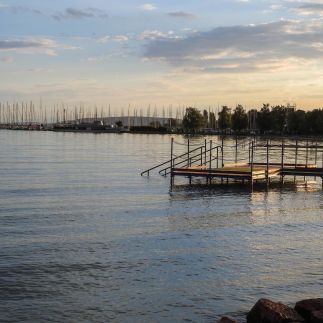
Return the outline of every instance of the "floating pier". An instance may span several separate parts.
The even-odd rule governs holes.
[[[303,141],[296,140],[294,141],[288,140],[287,144],[284,139],[279,143],[268,140],[262,140],[258,143],[256,139],[239,142],[237,139],[234,146],[226,146],[223,139],[220,145],[213,145],[212,141],[207,142],[206,140],[201,144],[194,144],[188,139],[186,143],[178,143],[172,138],[170,152],[170,159],[141,173],[142,176],[146,175],[149,176],[151,172],[157,170],[159,174],[165,176],[170,175],[172,187],[174,185],[176,177],[183,177],[188,178],[190,185],[193,178],[198,178],[205,179],[206,184],[227,184],[240,182],[251,185],[262,183],[270,184],[271,180],[276,178],[283,184],[286,176],[293,177],[295,181],[299,177],[306,178],[310,177],[315,179],[320,178],[323,186],[323,144],[318,142]],[[181,154],[176,156],[175,145],[181,145]]]

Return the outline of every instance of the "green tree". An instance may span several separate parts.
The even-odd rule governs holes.
[[[259,129],[262,133],[264,133],[272,129],[271,110],[270,112],[269,104],[263,104],[263,106],[257,116],[258,123]]]
[[[287,120],[289,133],[294,134],[306,134],[308,130],[307,127],[306,112],[302,110],[298,110],[296,111],[290,112],[287,117]]]
[[[183,120],[183,126],[185,130],[194,131],[198,130],[204,127],[205,127],[205,120],[203,116],[199,110],[195,108],[189,107],[188,109],[187,107]]]
[[[273,130],[277,133],[283,133],[286,127],[287,122],[286,113],[286,107],[277,105],[277,106],[274,107],[273,106],[271,111],[272,121]]]
[[[216,118],[214,112],[210,112],[209,116],[210,128],[215,129],[216,127]]]
[[[248,117],[248,121],[249,129],[252,130],[256,130],[258,127],[258,119],[257,121],[258,111],[255,109],[252,109],[247,112]]]
[[[231,128],[231,116],[230,109],[226,106],[222,106],[222,110],[219,113],[219,120],[218,118],[219,127],[222,131],[223,130]]]
[[[118,127],[116,128],[120,128],[124,125],[123,124],[121,120],[119,120],[115,122],[115,125]]]
[[[247,114],[242,106],[243,105],[237,105],[235,109],[231,118],[232,120],[232,126],[233,130],[237,131],[241,131],[247,128],[248,126],[248,118]]]
[[[208,126],[209,119],[208,112],[208,111],[204,109],[203,112],[203,116],[205,121],[205,125]]]

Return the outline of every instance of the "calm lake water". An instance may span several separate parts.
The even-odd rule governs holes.
[[[94,134],[9,131],[1,130],[0,138],[0,322],[213,322],[220,316],[226,314],[241,318],[261,296],[288,303],[309,297],[322,297],[323,285],[323,197],[319,183],[308,186],[298,185],[275,186],[268,190],[259,187],[253,191],[236,187],[207,189],[199,186],[180,185],[170,191],[169,180],[157,175],[148,178],[140,176],[140,172],[168,158],[170,149],[170,135]],[[175,136],[176,141],[183,142],[183,137]]]

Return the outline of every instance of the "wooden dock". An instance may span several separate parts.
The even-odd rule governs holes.
[[[222,139],[221,145],[213,146],[212,141],[195,147],[191,145],[189,139],[187,143],[186,152],[176,157],[174,148],[175,142],[172,138],[171,147],[171,159],[144,172],[140,175],[149,175],[151,171],[159,169],[159,174],[165,176],[170,175],[172,186],[176,177],[187,177],[191,185],[193,178],[201,178],[206,180],[206,184],[210,184],[220,180],[220,183],[233,183],[239,182],[253,185],[261,182],[269,184],[272,180],[276,178],[283,184],[286,177],[293,177],[295,181],[297,177],[321,179],[323,189],[323,146],[317,142],[314,144],[308,142],[305,144],[297,140],[294,144],[282,142],[281,144],[266,142],[258,143],[254,140],[242,145],[237,142],[234,146],[226,147]],[[234,161],[229,163],[225,163],[226,160]],[[318,166],[319,158],[322,166]]]

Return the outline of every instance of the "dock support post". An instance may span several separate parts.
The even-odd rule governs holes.
[[[174,142],[174,138],[171,138],[171,160],[170,158],[171,164],[171,172],[173,169],[173,150]]]
[[[266,156],[267,162],[266,160],[267,164],[266,175],[266,182],[268,187],[269,183],[269,142],[267,138],[267,146]]]
[[[306,170],[308,167],[308,141],[307,139],[306,146]],[[306,176],[304,176],[304,180],[306,184]]]
[[[308,141],[307,139],[306,148],[306,169],[308,166]]]
[[[187,155],[188,165],[186,166],[190,167],[191,166],[190,163],[190,139],[188,139],[187,146],[188,144],[187,148],[188,150],[187,151]]]
[[[249,141],[248,148],[248,155],[249,165],[251,162],[251,144]]]
[[[224,139],[222,139],[221,151],[222,153],[221,152],[222,158],[222,166],[221,166],[223,169],[224,165]]]
[[[254,141],[252,141],[251,146],[251,170],[250,174],[251,172],[250,177],[251,175],[250,180],[251,187],[253,190],[253,184],[254,184],[253,180],[253,176],[254,160]]]
[[[318,143],[316,140],[315,154],[315,162],[314,163],[316,168],[317,166],[317,156],[318,158],[317,153],[318,147]],[[316,181],[316,177],[314,177],[315,182]]]
[[[284,147],[285,149],[284,144],[284,139],[282,139],[281,155],[281,184],[283,184],[284,180],[283,169],[284,171]]]
[[[254,155],[254,142],[252,142],[251,147],[251,176],[253,173]]]
[[[295,168],[297,168],[298,158],[298,140],[296,140],[295,156]],[[296,176],[294,176],[294,184],[296,181]]]
[[[204,145],[204,165],[207,166],[207,141],[205,138]]]
[[[212,167],[212,140],[210,141],[210,145],[209,160],[209,169],[213,168]]]
[[[237,165],[238,161],[238,146],[237,137],[235,140],[235,162]]]
[[[170,184],[172,188],[174,184],[174,177],[173,173],[174,163],[173,156],[174,142],[174,138],[171,138],[171,159],[170,164],[171,162],[170,171],[171,178],[170,181],[171,183]]]

